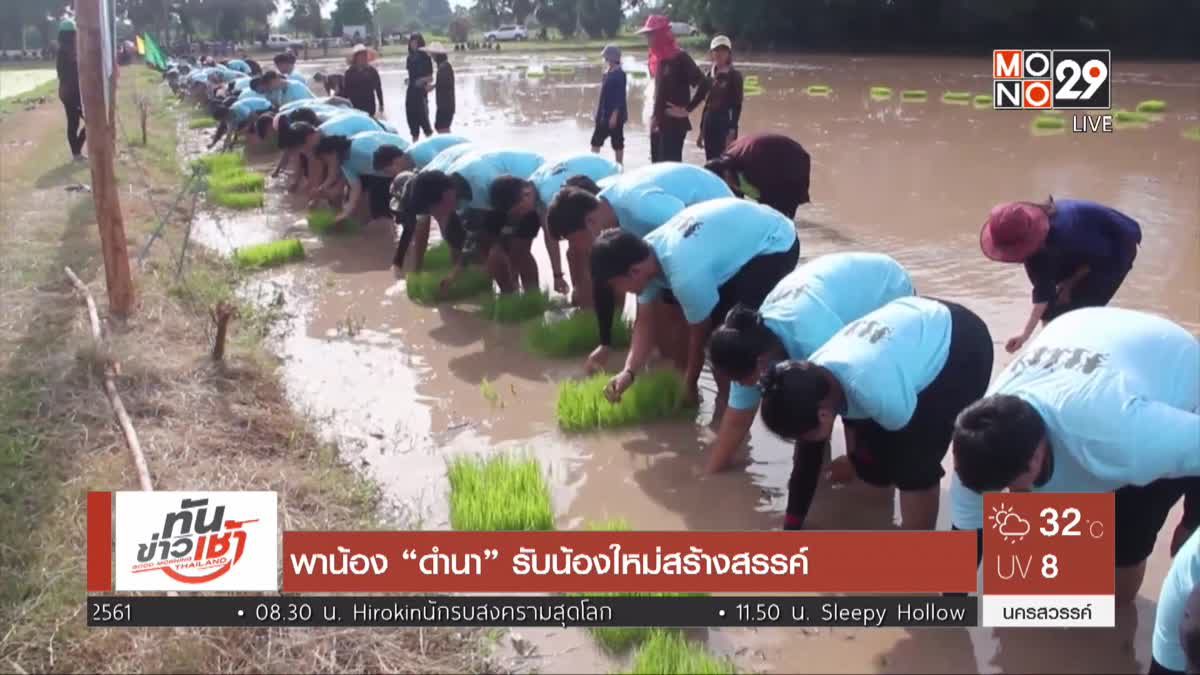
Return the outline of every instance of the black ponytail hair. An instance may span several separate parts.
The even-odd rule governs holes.
[[[780,341],[764,323],[761,314],[753,308],[738,303],[729,313],[723,325],[712,334],[709,345],[709,353],[714,369],[735,380],[742,380],[755,372],[759,359],[774,349]]]
[[[316,127],[304,122],[299,122],[288,125],[286,115],[281,122],[279,130],[278,143],[281,149],[291,149],[301,146],[309,135],[313,133],[318,133]]]
[[[587,175],[581,174],[569,178],[564,182],[564,187],[574,187],[585,191],[593,195],[597,195],[601,190],[598,184]]]
[[[351,143],[350,139],[345,136],[337,135],[321,137],[313,153],[318,156],[332,153],[337,155],[338,161],[345,161],[348,157],[350,149]]]
[[[262,76],[256,76],[251,78],[249,86],[251,90],[257,93],[262,93],[262,87],[264,83],[264,80]]]
[[[831,387],[828,381],[817,366],[807,361],[784,361],[769,368],[760,381],[763,396],[761,411],[763,421],[768,430],[784,439],[797,440],[818,426],[819,422],[818,415],[822,401],[829,395]]]
[[[254,125],[254,129],[257,136],[264,139],[269,135],[274,123],[274,115],[269,112],[265,112],[256,118]]]
[[[304,107],[293,111],[287,116],[292,124],[303,122],[316,127],[320,125],[320,121],[316,112],[310,108]]]

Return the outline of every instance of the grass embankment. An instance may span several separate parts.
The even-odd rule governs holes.
[[[556,406],[558,423],[562,429],[574,432],[623,427],[679,416],[687,412],[683,406],[684,384],[678,373],[671,369],[641,373],[624,393],[619,403],[610,403],[603,393],[611,375],[601,374],[583,380],[563,382],[559,387]]]
[[[98,361],[81,301],[64,278],[63,266],[71,266],[94,291],[102,317],[107,315],[103,270],[91,194],[64,191],[66,185],[90,182],[88,164],[70,162],[60,104],[50,100],[1,124],[0,207],[6,222],[0,233],[0,409],[0,626],[0,670],[19,672],[244,672],[485,671],[472,630],[198,629],[88,630],[82,604],[85,591],[81,547],[86,538],[84,508],[87,491],[138,489],[128,453],[96,376]],[[379,490],[340,460],[337,449],[320,440],[291,409],[275,373],[276,361],[261,345],[275,315],[252,305],[240,305],[241,317],[233,322],[224,364],[210,362],[211,308],[220,301],[239,303],[234,291],[241,274],[235,267],[191,245],[184,277],[177,283],[173,275],[184,229],[178,211],[136,275],[138,307],[125,325],[110,324],[108,352],[122,363],[117,386],[139,435],[156,489],[278,490],[281,524],[292,529],[348,530],[404,524],[379,522]],[[155,225],[149,197],[155,195],[161,213],[183,181],[177,155],[177,113],[157,86],[160,76],[138,66],[123,69],[118,92],[118,180],[129,243],[134,257]],[[133,95],[138,90],[150,96],[149,143],[143,147]],[[137,128],[137,144],[125,140]]]

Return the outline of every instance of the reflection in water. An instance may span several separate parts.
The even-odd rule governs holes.
[[[1121,209],[1140,221],[1145,235],[1138,261],[1115,304],[1163,313],[1196,331],[1200,327],[1200,153],[1179,134],[1200,116],[1200,73],[1187,66],[1126,64],[1114,74],[1115,107],[1132,107],[1139,99],[1166,98],[1172,107],[1163,120],[1143,130],[1035,137],[1029,131],[1030,114],[941,104],[942,90],[988,91],[990,71],[976,59],[807,57],[770,61],[740,60],[742,72],[759,77],[764,93],[747,99],[741,131],[770,130],[792,135],[813,155],[812,203],[801,208],[798,224],[805,259],[836,251],[873,250],[890,253],[910,270],[919,292],[962,302],[984,317],[998,343],[1021,327],[1027,314],[1030,290],[1021,268],[985,261],[978,249],[978,230],[991,205],[1000,201],[1058,196],[1094,199]],[[778,526],[793,450],[756,424],[747,469],[706,478],[701,471],[711,430],[699,423],[668,423],[609,434],[566,436],[555,429],[553,399],[557,381],[581,375],[579,363],[536,360],[523,352],[518,328],[485,322],[471,307],[414,308],[387,271],[391,232],[381,227],[358,236],[312,242],[309,266],[320,278],[309,284],[316,299],[281,345],[290,393],[303,407],[335,420],[334,434],[361,442],[361,458],[399,501],[414,501],[426,527],[445,525],[443,464],[448,453],[517,447],[535,452],[550,469],[561,526],[576,527],[588,520],[617,515],[644,529],[771,529]],[[1147,661],[1153,602],[1168,559],[1161,547],[1154,554],[1137,610],[1120,615],[1118,628],[1106,631],[928,630],[718,630],[709,635],[713,646],[737,658],[746,670],[829,672],[1134,672]],[[536,57],[452,55],[459,77],[456,130],[486,148],[519,147],[552,157],[587,151],[600,72],[592,57],[549,59],[577,66],[573,73],[527,78],[516,66],[543,67]],[[891,495],[859,486],[821,486],[809,518],[814,528],[888,528],[893,508]],[[651,83],[630,78],[629,168],[647,164],[646,114]],[[298,213],[273,195],[265,226],[245,217],[222,225],[241,236],[290,228]],[[393,122],[403,113],[403,68],[386,60],[381,70]],[[872,85],[929,90],[926,103],[872,102],[867,93]],[[699,421],[707,422],[716,388],[707,374],[701,383],[706,402]],[[365,328],[355,337],[338,336],[337,327],[349,315]],[[813,83],[832,87],[830,97],[809,97],[802,92]],[[692,133],[684,158],[695,164],[703,160]],[[491,403],[479,391],[485,379],[501,396]],[[997,370],[1011,358],[997,347]],[[547,271],[544,249],[534,251]]]

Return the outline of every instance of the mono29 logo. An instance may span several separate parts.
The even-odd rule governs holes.
[[[998,49],[993,51],[993,105],[995,109],[1072,110],[1111,110],[1111,51],[1104,50]]]

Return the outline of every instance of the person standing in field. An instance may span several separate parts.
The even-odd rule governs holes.
[[[448,51],[444,44],[434,43],[424,50],[431,55],[436,71],[435,91],[436,113],[434,124],[435,131],[439,134],[449,134],[456,110],[455,81],[454,70],[447,57]]]
[[[63,104],[67,120],[67,137],[70,150],[74,159],[81,162],[84,158],[82,153],[86,138],[86,129],[80,129],[83,114],[77,60],[76,26],[72,19],[65,19],[60,23],[58,40],[60,45],[56,61],[57,76],[59,81],[59,98]]]
[[[710,86],[708,80],[689,54],[679,48],[672,32],[670,20],[664,15],[650,15],[640,32],[646,35],[649,48],[648,69],[655,82],[654,104],[651,120],[651,163],[667,161],[682,162],[684,146],[687,134],[691,129],[689,114],[705,100]]]
[[[705,149],[706,160],[711,160],[720,156],[728,146],[736,140],[744,98],[744,80],[742,74],[733,67],[731,39],[719,34],[711,42],[712,67],[708,76],[710,87],[701,118],[701,129],[697,139],[697,146]]]
[[[338,95],[349,99],[356,108],[373,117],[384,110],[384,101],[379,73],[370,63],[377,58],[377,53],[362,44],[357,44],[350,55],[350,66],[344,75],[342,84]],[[378,100],[378,109],[375,105]]]
[[[424,38],[420,33],[412,33],[409,39],[406,66],[408,77],[408,83],[406,95],[406,117],[413,142],[419,141],[422,130],[427,137],[434,134],[429,120],[428,93],[433,86],[434,72],[432,59],[424,49],[426,45]]]
[[[610,140],[616,163],[623,166],[624,144],[624,126],[628,118],[627,91],[627,77],[621,66],[621,50],[614,45],[607,45],[602,52],[606,68],[602,78],[601,91],[595,116],[595,129],[592,136],[591,145],[593,153],[600,153],[606,140]]]

